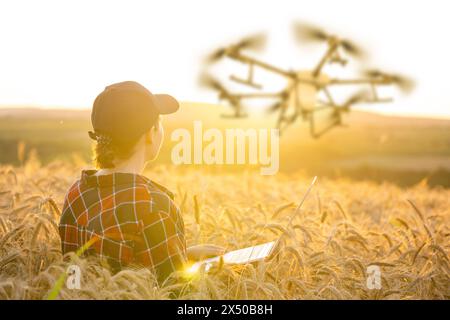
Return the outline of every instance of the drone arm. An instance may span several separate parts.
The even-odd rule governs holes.
[[[329,85],[351,85],[362,84],[383,85],[388,85],[392,83],[393,82],[385,79],[370,79],[366,78],[354,79],[342,79],[332,78],[334,79],[330,79]]]
[[[376,103],[380,102],[381,103],[392,102],[393,98],[382,98],[378,96],[377,85],[388,85],[392,83],[392,81],[388,79],[379,78],[381,79],[331,79],[329,85],[351,85],[366,84],[370,85],[371,89],[371,93],[372,97],[370,99],[366,99],[365,103]]]
[[[295,76],[291,73],[282,69],[261,61],[240,53],[241,52],[234,52],[229,55],[230,58],[252,65],[258,66],[264,69],[275,73],[285,77],[292,78]]]
[[[254,73],[253,74],[254,65],[253,63],[249,63],[249,66],[247,78],[245,79],[240,78],[234,75],[230,75],[230,80],[231,80],[238,83],[249,86],[255,89],[261,90],[262,89],[262,85],[258,84],[253,81],[253,77]]]
[[[324,91],[326,96],[328,100],[328,103],[333,106],[337,105],[336,104],[330,92],[327,87],[323,87],[323,91]]]
[[[283,96],[284,92],[275,92],[271,93],[243,93],[231,94],[234,96],[240,99],[249,99],[254,98],[258,99],[263,98],[279,98]]]
[[[313,74],[315,77],[319,75],[322,69],[326,62],[330,60],[337,49],[338,45],[339,44],[335,41],[332,42],[334,43],[329,44],[329,48],[328,49],[324,55],[315,68],[313,72]]]

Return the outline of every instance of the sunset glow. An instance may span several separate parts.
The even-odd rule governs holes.
[[[19,1],[2,1],[0,8],[0,39],[3,48],[0,57],[0,105],[4,107],[19,106],[35,106],[47,108],[90,108],[94,97],[106,84],[131,79],[141,82],[155,92],[171,92],[182,101],[217,103],[217,96],[213,93],[200,89],[197,84],[197,77],[202,68],[202,58],[213,49],[247,34],[263,31],[268,31],[269,42],[265,51],[258,56],[287,68],[310,67],[323,47],[308,44],[297,46],[292,40],[291,24],[295,21],[308,21],[344,35],[360,43],[371,54],[366,64],[350,66],[356,71],[364,67],[378,67],[409,75],[417,82],[417,89],[409,96],[397,95],[394,103],[366,107],[384,113],[438,117],[450,117],[450,100],[447,90],[447,73],[450,48],[441,41],[450,25],[446,15],[445,2],[436,2],[424,12],[420,3],[411,3],[403,10],[404,2],[381,1],[368,5],[359,1],[315,2],[282,1],[261,3],[254,1],[239,2],[231,1],[219,5],[209,1],[166,1],[156,4],[146,1],[78,1],[70,4],[64,1]],[[433,18],[420,24],[420,15],[433,12]],[[261,81],[267,85],[278,81],[262,74]]]

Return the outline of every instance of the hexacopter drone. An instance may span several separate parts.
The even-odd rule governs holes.
[[[413,90],[414,83],[405,77],[376,70],[366,70],[361,78],[348,79],[332,78],[323,72],[325,65],[336,63],[344,67],[347,63],[342,53],[358,58],[363,57],[363,51],[350,41],[325,32],[317,28],[304,24],[296,23],[294,27],[295,35],[299,41],[318,41],[327,43],[327,50],[312,70],[292,71],[287,71],[252,57],[242,52],[247,49],[260,49],[263,45],[266,38],[262,35],[246,38],[234,44],[217,50],[206,59],[208,64],[215,62],[222,58],[227,57],[248,65],[248,74],[246,79],[241,78],[231,75],[230,80],[260,91],[247,93],[232,93],[218,80],[209,75],[203,74],[200,79],[202,85],[218,92],[220,100],[226,100],[234,110],[234,114],[227,117],[246,117],[242,104],[242,100],[249,99],[268,99],[275,100],[274,104],[270,106],[269,111],[278,113],[277,127],[282,131],[300,116],[305,121],[309,121],[311,135],[316,138],[320,136],[335,126],[342,125],[342,113],[348,112],[352,106],[358,103],[377,103],[390,102],[393,98],[383,98],[378,95],[378,86],[396,84],[404,93]],[[286,78],[288,83],[282,90],[275,92],[261,92],[262,86],[254,82],[253,76],[255,66]],[[344,85],[367,85],[367,90],[360,91],[350,96],[344,103],[336,103],[330,91],[330,87]],[[324,110],[329,110],[325,127],[318,128],[316,114]]]

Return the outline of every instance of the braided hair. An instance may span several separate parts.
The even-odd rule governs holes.
[[[132,153],[135,145],[138,142],[136,141],[128,143],[117,143],[108,135],[96,132],[89,131],[89,136],[97,142],[93,148],[93,153],[94,155],[93,160],[96,167],[100,169],[114,168],[114,159],[125,159],[129,157]]]
[[[114,141],[109,135],[95,131],[89,131],[88,133],[91,139],[97,141],[93,148],[93,161],[96,168],[101,169],[109,169],[115,167],[114,160],[121,159],[126,159],[130,157],[133,153],[136,145],[139,140],[126,142],[122,142]],[[158,116],[158,119],[152,127],[153,128],[158,128],[160,125],[160,119]]]

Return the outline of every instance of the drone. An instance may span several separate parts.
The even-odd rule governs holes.
[[[226,117],[237,118],[247,117],[243,101],[250,99],[269,99],[276,102],[268,106],[268,111],[272,113],[278,112],[277,128],[282,132],[299,118],[309,123],[311,137],[318,138],[334,127],[343,125],[342,115],[349,112],[354,105],[361,103],[384,103],[394,101],[389,97],[380,97],[378,90],[379,86],[396,85],[403,93],[408,93],[413,90],[414,84],[412,80],[403,76],[374,69],[363,71],[360,77],[348,79],[330,77],[324,71],[326,64],[337,64],[344,67],[348,64],[348,57],[359,59],[364,58],[365,52],[351,41],[326,32],[317,27],[302,23],[294,23],[294,33],[297,41],[326,43],[326,51],[311,70],[286,70],[260,60],[249,55],[244,51],[251,50],[258,51],[264,46],[266,37],[262,34],[252,36],[215,51],[206,58],[205,65],[209,66],[224,58],[228,58],[242,63],[248,66],[248,71],[246,79],[230,74],[229,80],[257,91],[253,92],[238,93],[232,92],[220,81],[207,73],[202,73],[200,77],[200,85],[216,91],[220,100],[227,101],[234,111],[232,115],[222,115]],[[257,66],[269,72],[287,79],[287,84],[280,90],[273,92],[263,92],[263,86],[254,81],[254,71]],[[339,103],[334,99],[331,88],[335,86],[355,86],[364,87],[348,97],[344,102]],[[318,114],[328,109],[325,126],[318,126],[318,119],[324,119]]]

